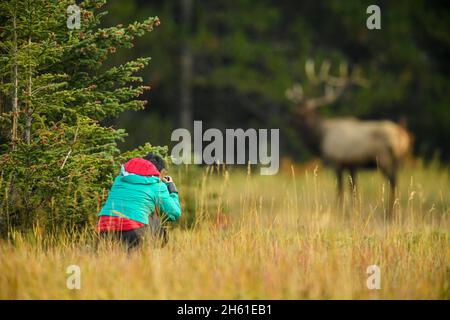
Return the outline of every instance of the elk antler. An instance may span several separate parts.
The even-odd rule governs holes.
[[[321,97],[309,98],[305,97],[303,87],[299,84],[295,84],[285,92],[288,99],[309,109],[314,109],[320,106],[330,104],[338,99],[350,85],[357,85],[365,87],[369,84],[367,80],[362,78],[360,75],[359,69],[355,68],[349,75],[348,63],[342,62],[339,67],[339,76],[334,76],[330,75],[331,62],[325,59],[321,65],[319,73],[316,74],[314,60],[308,59],[305,63],[305,73],[311,84],[318,85],[324,84],[324,93]]]

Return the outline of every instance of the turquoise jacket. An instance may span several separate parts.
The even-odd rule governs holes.
[[[148,217],[155,212],[155,208],[159,209],[159,214],[166,216],[168,220],[175,221],[180,217],[181,211],[177,192],[169,193],[166,183],[161,181],[159,177],[155,176],[143,176],[135,174],[124,175],[122,172],[114,181],[105,204],[99,213],[99,216],[113,216],[131,219],[148,225]]]

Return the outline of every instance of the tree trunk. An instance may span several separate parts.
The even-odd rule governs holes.
[[[11,135],[12,147],[14,151],[17,140],[17,132],[19,111],[18,102],[18,71],[17,50],[17,46],[16,15],[13,18],[13,61],[14,59],[13,66],[12,74],[13,80],[13,84],[12,107],[12,130]]]
[[[29,70],[27,86],[27,103],[25,113],[25,119],[26,123],[25,132],[25,140],[28,145],[31,143],[31,135],[32,113],[31,99],[32,89],[32,76],[31,63],[29,66]],[[29,37],[28,43],[29,49],[31,46],[31,37]]]
[[[181,127],[192,129],[193,124],[192,105],[192,72],[193,60],[190,48],[189,41],[190,41],[189,37],[191,25],[193,0],[181,0],[181,17],[182,23],[183,41],[181,51],[181,59],[180,100],[180,111],[179,118]]]

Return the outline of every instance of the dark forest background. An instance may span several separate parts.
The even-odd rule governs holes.
[[[335,1],[280,1],[220,0],[216,1],[184,0],[145,1],[141,0],[111,0],[106,7],[109,13],[102,22],[105,26],[145,19],[149,16],[158,15],[162,22],[157,31],[143,37],[132,50],[120,52],[111,58],[110,64],[117,64],[132,58],[151,55],[151,65],[143,71],[144,82],[153,88],[143,96],[150,102],[146,110],[125,112],[116,119],[110,119],[110,123],[126,129],[129,135],[120,148],[127,150],[149,141],[155,145],[170,145],[170,132],[177,127],[189,127],[193,120],[202,120],[204,127],[229,128],[281,128],[281,154],[300,160],[306,159],[309,155],[292,129],[286,124],[294,106],[286,97],[284,92],[296,82],[305,82],[304,65],[306,59],[312,58],[319,63],[325,59],[330,59],[335,69],[342,60],[361,68],[364,75],[370,82],[370,88],[354,88],[332,105],[319,109],[324,116],[353,116],[365,119],[388,119],[405,122],[415,138],[414,154],[430,159],[437,156],[444,161],[450,160],[450,98],[449,64],[450,50],[450,13],[447,1],[367,1],[357,0]],[[381,9],[381,30],[370,30],[366,28],[367,6],[377,4]]]

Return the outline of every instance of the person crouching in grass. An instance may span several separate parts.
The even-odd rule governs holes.
[[[150,153],[143,158],[134,158],[122,165],[120,174],[115,179],[108,196],[106,202],[99,213],[99,219],[97,225],[97,230],[101,237],[105,237],[120,241],[126,245],[128,249],[138,248],[147,237],[156,242],[162,247],[168,243],[168,235],[165,226],[165,221],[175,221],[179,219],[181,213],[177,189],[171,177],[167,176],[161,179],[161,173],[165,168],[165,161],[158,155]]]

